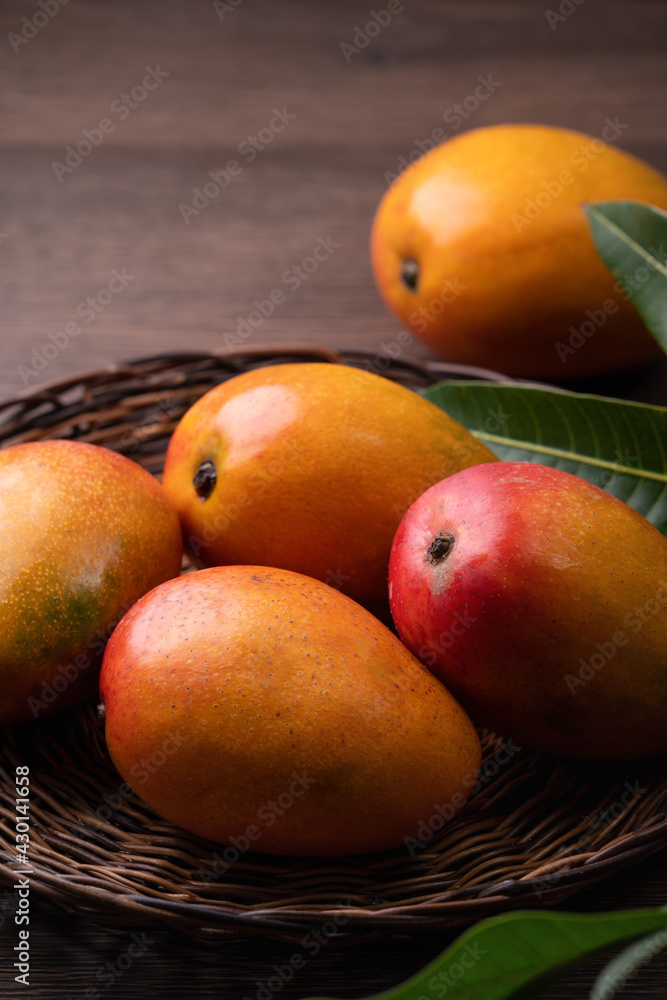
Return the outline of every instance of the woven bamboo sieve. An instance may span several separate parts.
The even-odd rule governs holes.
[[[441,829],[437,809],[402,848],[380,854],[331,859],[274,857],[208,843],[164,821],[126,787],[110,762],[93,698],[54,716],[3,729],[0,744],[0,897],[13,893],[17,867],[15,767],[30,766],[30,889],[69,911],[110,926],[168,925],[208,943],[233,936],[265,935],[278,940],[301,941],[304,934],[324,928],[344,943],[394,933],[413,935],[464,925],[507,909],[552,905],[667,846],[667,780],[663,758],[608,765],[587,765],[525,750],[490,732],[482,732],[485,763],[468,805]],[[54,382],[0,405],[0,447],[50,437],[66,437],[113,447],[159,476],[169,436],[188,406],[214,385],[250,368],[296,360],[352,364],[417,389],[445,378],[504,379],[491,371],[406,359],[394,360],[366,351],[340,351],[295,345],[269,345],[230,353],[185,353],[140,359]]]

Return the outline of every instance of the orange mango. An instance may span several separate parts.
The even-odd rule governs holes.
[[[427,487],[464,467],[496,459],[490,451],[440,409],[408,389],[375,374],[333,364],[288,364],[261,368],[236,377],[208,392],[183,416],[170,441],[164,469],[164,489],[180,515],[187,546],[202,565],[253,564],[290,569],[325,581],[360,601],[386,600],[388,561],[392,538],[404,512]]]
[[[342,855],[394,848],[417,836],[421,824],[434,819],[439,827],[462,807],[476,781],[481,759],[480,743],[472,723],[449,692],[423,667],[390,631],[361,606],[325,584],[296,573],[264,567],[232,566],[204,569],[163,584],[139,600],[118,625],[106,649],[100,679],[108,750],[123,779],[160,815],[196,835],[229,845],[240,855],[248,850],[293,855]]]
[[[661,353],[625,292],[597,255],[581,203],[629,198],[667,209],[667,177],[614,144],[621,133],[610,119],[597,139],[575,131],[539,125],[510,124],[481,128],[451,138],[429,152],[397,178],[379,203],[372,229],[371,256],[377,285],[386,303],[417,336],[448,361],[487,367],[511,375],[562,380],[626,369]]]
[[[79,442],[52,440],[18,445],[0,451],[0,725],[34,719],[71,704],[96,690],[101,655],[111,629],[140,595],[180,572],[182,540],[178,518],[157,481],[137,464],[105,448]]]

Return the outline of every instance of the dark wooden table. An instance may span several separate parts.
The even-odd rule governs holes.
[[[155,352],[284,341],[380,348],[399,331],[374,288],[368,256],[369,225],[390,173],[442,124],[444,113],[472,93],[482,75],[499,83],[460,128],[512,121],[541,122],[599,133],[608,115],[628,123],[621,145],[667,171],[665,0],[589,0],[546,5],[516,0],[407,0],[378,35],[356,51],[347,48],[371,16],[368,3],[247,0],[187,3],[183,0],[5,0],[0,9],[3,87],[0,132],[0,280],[2,289],[0,399],[67,374]],[[146,929],[146,949],[121,976],[107,970],[131,942],[128,931],[110,931],[34,899],[30,988],[13,983],[15,926],[6,921],[0,929],[0,981],[3,997],[198,997],[251,998],[294,947],[257,939],[209,948],[161,929]],[[417,940],[381,940],[345,949],[330,943],[281,990],[283,996],[364,996],[402,981],[436,955],[453,936],[445,931]],[[664,903],[667,896],[666,852],[571,900],[570,908],[593,910]],[[239,323],[310,253],[321,239],[334,251],[280,303],[248,339],[238,335]],[[665,366],[595,385],[610,394],[667,403]],[[664,997],[667,977],[665,953],[625,987],[623,997]],[[598,959],[543,996],[586,998]],[[82,333],[65,335],[77,321]],[[242,168],[230,176],[230,159]]]

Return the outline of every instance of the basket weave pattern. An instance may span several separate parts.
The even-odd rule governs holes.
[[[93,699],[57,715],[4,729],[0,743],[0,881],[10,893],[17,872],[15,767],[30,766],[30,887],[64,908],[108,925],[139,926],[162,922],[207,942],[234,935],[262,934],[293,942],[330,920],[350,942],[392,932],[416,934],[466,924],[508,908],[551,905],[667,845],[667,780],[663,758],[610,765],[587,765],[517,748],[510,740],[482,731],[484,763],[469,803],[443,827],[446,804],[434,804],[434,815],[422,819],[402,848],[380,854],[336,859],[274,857],[208,843],[162,820],[123,783],[110,761]],[[392,361],[367,352],[269,346],[224,354],[183,354],[144,359],[58,381],[0,405],[0,447],[50,437],[66,437],[112,447],[159,475],[170,433],[192,403],[214,385],[252,367],[296,360],[354,364],[416,388],[450,377],[502,378],[490,372],[409,360]]]

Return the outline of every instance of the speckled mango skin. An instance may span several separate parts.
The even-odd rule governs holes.
[[[178,519],[159,483],[139,465],[105,448],[80,442],[53,440],[11,446],[0,453],[0,724],[32,720],[68,706],[95,691],[104,643],[112,627],[143,593],[180,572],[182,540]]]
[[[404,643],[444,682],[476,721],[523,745],[574,758],[605,760],[631,759],[667,751],[667,540],[656,528],[626,504],[575,475],[536,464],[503,462],[464,471],[427,491],[405,516],[394,541],[390,565],[390,604],[396,627]],[[429,545],[443,531],[453,537],[449,553],[435,564],[428,555]]]
[[[112,759],[123,778],[159,814],[194,834],[245,850],[296,855],[339,855],[399,847],[406,836],[415,836],[419,822],[433,817],[436,805],[454,802],[453,812],[463,804],[474,784],[481,761],[480,743],[473,725],[452,696],[375,617],[333,588],[300,574],[263,567],[233,566],[204,569],[164,584],[142,598],[119,623],[105,651],[99,686],[106,712],[106,740]]]
[[[480,462],[495,461],[495,456],[443,411],[415,393],[380,376],[343,365],[310,363],[269,366],[236,377],[208,392],[185,414],[171,438],[164,468],[164,488],[181,517],[185,539],[201,565],[264,565],[288,569],[318,578],[360,601],[386,600],[388,559],[393,536],[404,512],[427,487],[458,470]],[[204,459],[216,462],[218,482],[210,496],[203,501],[194,490],[193,477]]]
[[[424,155],[393,183],[380,201],[372,227],[370,252],[377,286],[387,305],[417,336],[448,361],[491,368],[518,377],[567,379],[621,370],[660,355],[660,348],[596,251],[581,204],[588,202],[629,199],[667,208],[667,177],[613,144],[624,141],[623,135],[601,122],[602,139],[570,130],[531,124],[507,124],[474,129],[451,138]],[[419,287],[413,291],[401,281],[401,265],[406,258],[419,263]],[[569,350],[572,335],[577,348]]]

